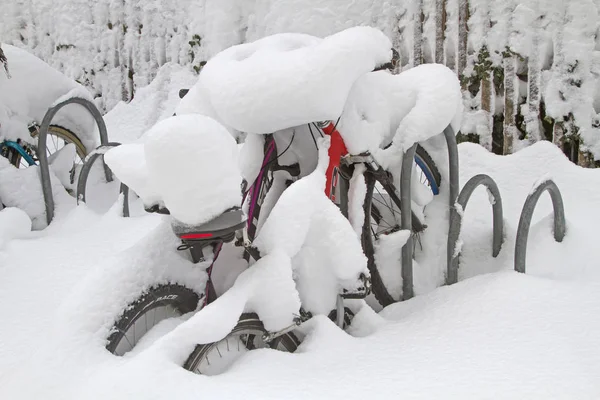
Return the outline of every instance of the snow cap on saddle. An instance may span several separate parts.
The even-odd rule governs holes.
[[[240,190],[241,178],[237,161],[238,151],[236,142],[226,129],[213,119],[199,115],[190,114],[168,118],[156,124],[136,143],[120,146],[108,151],[104,158],[118,178],[139,194],[146,206],[157,205],[165,207],[174,218],[183,224],[196,225],[209,221],[223,212],[241,203],[241,194]]]

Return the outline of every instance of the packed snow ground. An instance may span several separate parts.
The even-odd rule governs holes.
[[[200,395],[230,398],[384,398],[595,398],[599,396],[600,342],[596,317],[600,311],[600,275],[596,261],[600,256],[594,233],[600,221],[596,206],[600,198],[600,173],[571,165],[551,144],[540,143],[509,157],[494,156],[472,143],[460,145],[461,184],[476,173],[488,173],[497,180],[503,197],[507,227],[506,241],[497,261],[491,258],[491,212],[486,190],[478,189],[468,206],[462,236],[464,242],[461,277],[478,276],[389,307],[378,315],[364,307],[348,335],[322,317],[310,323],[310,334],[295,355],[263,350],[249,353],[228,372],[218,377],[195,376],[179,367],[166,353],[152,352],[120,360],[103,349],[100,326],[119,305],[114,303],[114,287],[127,288],[122,275],[148,277],[168,268],[181,276],[194,271],[191,265],[175,255],[175,241],[156,214],[127,219],[118,216],[117,208],[101,216],[81,206],[40,232],[19,232],[19,237],[5,241],[0,250],[0,311],[4,317],[0,334],[0,397],[13,399],[52,398],[60,399],[129,398],[196,398]],[[550,202],[544,195],[531,228],[527,276],[511,272],[515,230],[523,201],[539,177],[550,171],[565,199],[568,230],[563,244],[554,243],[551,235]]]

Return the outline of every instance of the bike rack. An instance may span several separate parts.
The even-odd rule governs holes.
[[[554,216],[554,237],[557,243],[563,241],[566,231],[566,227],[563,200],[559,189],[553,180],[548,179],[537,186],[528,196],[523,207],[520,218],[516,238],[514,262],[514,269],[518,272],[525,273],[526,269],[526,254],[529,230],[534,210],[542,193],[546,191],[550,194],[553,206]]]
[[[105,152],[109,149],[119,146],[122,143],[114,142],[110,142],[96,148],[94,152],[88,156],[82,168],[78,179],[77,188],[77,204],[81,202],[86,202],[86,192],[87,182],[92,166],[99,157],[103,157]],[[120,190],[124,197],[123,202],[123,217],[129,217],[129,189],[125,184],[121,183]],[[112,181],[112,174],[109,170],[111,177],[110,181]],[[108,167],[104,163],[105,168]]]
[[[402,164],[400,184],[401,212],[401,228],[404,230],[412,230],[412,225],[411,218],[412,212],[411,208],[412,200],[411,189],[412,167],[416,149],[416,143],[404,153]],[[449,161],[449,202],[450,210],[452,210],[458,197],[459,185],[458,181],[459,167],[458,151],[455,134],[451,125],[448,125],[443,132],[447,145]],[[414,296],[413,279],[413,237],[411,234],[402,249],[401,259],[402,263],[403,293],[402,300],[408,300]],[[451,255],[450,250],[450,246],[448,246],[448,254]]]
[[[106,126],[100,112],[94,104],[88,100],[81,98],[75,97],[66,100],[50,108],[46,113],[41,124],[38,141],[38,148],[45,150],[39,152],[38,156],[40,165],[41,179],[42,189],[44,197],[46,210],[47,223],[50,224],[54,216],[54,202],[50,177],[50,173],[46,151],[47,134],[52,120],[58,111],[68,104],[78,104],[84,107],[93,117],[98,127],[101,145],[106,145],[108,142]],[[107,173],[107,179],[111,179],[110,174],[105,165],[105,173]]]
[[[487,175],[483,174],[479,174],[471,178],[464,186],[459,195],[455,205],[451,208],[450,215],[450,221],[448,239],[448,249],[447,272],[446,283],[450,285],[458,282],[458,272],[460,253],[460,249],[456,252],[456,246],[461,230],[464,211],[469,200],[475,189],[481,185],[485,186],[493,197],[494,201],[492,204],[493,212],[493,237],[492,256],[495,257],[499,254],[502,245],[504,229],[503,222],[503,212],[501,196],[497,185],[493,179]],[[461,207],[462,211],[460,213],[457,207]]]

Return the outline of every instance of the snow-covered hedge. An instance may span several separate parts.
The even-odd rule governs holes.
[[[600,45],[597,38],[599,0],[418,0],[356,0],[349,8],[347,0],[76,0],[12,0],[0,8],[0,38],[5,42],[30,49],[41,58],[95,91],[98,105],[107,111],[123,100],[129,100],[139,88],[148,85],[163,64],[170,62],[181,64],[196,72],[202,68],[207,59],[226,47],[280,32],[299,32],[325,36],[355,25],[374,25],[389,36],[400,52],[403,70],[424,62],[442,62],[459,73],[463,81],[466,115],[462,128],[464,134],[476,134],[481,144],[492,149],[492,131],[504,133],[504,152],[510,152],[545,137],[559,143],[582,139],[585,149],[600,159],[599,109]]]

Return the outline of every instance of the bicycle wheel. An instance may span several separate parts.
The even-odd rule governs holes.
[[[384,307],[399,300],[401,295],[392,291],[393,283],[388,281],[388,286],[380,265],[378,268],[375,258],[375,250],[383,235],[387,235],[401,230],[400,206],[393,201],[382,186],[371,176],[366,175],[367,191],[364,206],[365,220],[363,227],[361,239],[364,252],[368,259],[368,267],[371,275],[372,291],[378,302]],[[420,173],[420,182],[428,187],[434,195],[438,195],[441,182],[441,176],[431,157],[421,146],[417,146],[415,158],[415,164]]]
[[[291,332],[283,335],[275,339],[268,345],[263,339],[263,335],[267,333],[263,324],[255,313],[244,313],[240,318],[238,323],[233,329],[230,334],[220,341],[212,343],[197,345],[184,364],[184,368],[195,373],[209,376],[212,375],[217,375],[225,371],[237,360],[244,354],[249,351],[260,348],[270,348],[282,351],[290,352],[294,352],[300,344],[295,335]]]
[[[48,156],[59,150],[67,144],[71,143],[75,144],[77,157],[74,163],[82,164],[87,154],[86,148],[76,134],[65,128],[57,125],[50,125],[48,132],[47,148],[46,150]]]
[[[48,135],[46,149],[46,153],[48,157],[64,147],[66,144],[73,143],[76,149],[76,156],[74,160],[74,165],[82,165],[87,155],[87,150],[77,135],[67,129],[57,125],[51,125],[48,130]],[[16,152],[15,155],[11,162],[16,168],[27,168],[29,165],[26,161],[22,159],[21,155]],[[37,162],[37,149],[33,146],[24,145],[24,149],[29,152]]]
[[[115,323],[107,340],[106,349],[117,356],[122,356],[133,349],[147,333],[161,322],[169,318],[176,318],[195,310],[201,297],[197,293],[190,289],[177,284],[163,284],[151,288],[128,306]]]

